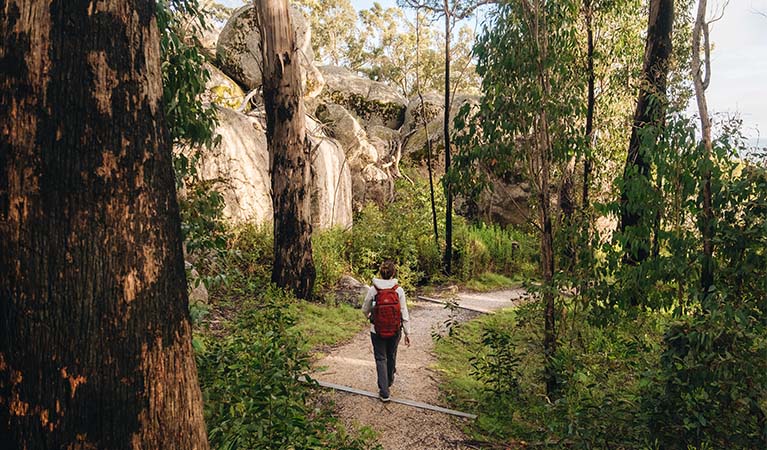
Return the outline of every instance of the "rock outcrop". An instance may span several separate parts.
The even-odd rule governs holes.
[[[370,202],[382,205],[391,197],[391,178],[385,170],[385,157],[390,157],[389,154],[379,154],[379,150],[368,138],[368,134],[356,118],[342,106],[335,104],[324,104],[319,106],[316,113],[319,119],[343,148],[351,174],[353,199],[353,207],[355,211],[361,210],[365,203]],[[375,137],[382,151],[386,151],[386,143],[379,137]]]
[[[529,217],[534,217],[535,213],[530,206],[531,189],[528,183],[522,181],[514,182],[501,181],[497,179],[492,183],[493,187],[492,191],[486,191],[480,197],[478,204],[478,214],[485,222],[507,225],[519,225],[526,224]]]
[[[271,181],[269,171],[269,157],[265,132],[264,128],[259,120],[226,108],[217,108],[219,124],[215,132],[220,138],[220,143],[215,148],[203,153],[198,166],[198,173],[204,180],[216,180],[225,202],[224,215],[233,222],[246,222],[263,223],[272,220],[273,214],[271,195]]]
[[[229,220],[236,223],[243,222],[263,223],[271,221],[273,216],[268,150],[264,124],[259,119],[225,108],[217,108],[219,123],[216,133],[221,137],[219,145],[204,154],[199,162],[198,173],[203,179],[216,181],[225,201],[224,214]],[[323,134],[318,123],[307,117],[307,130],[312,146],[312,159],[313,177],[311,190],[313,225],[318,228],[338,226],[346,228],[352,225],[352,180],[343,150],[339,143]]]
[[[416,96],[410,99],[405,115],[403,131],[407,138],[403,145],[403,154],[418,161],[423,160],[426,153],[427,135],[435,155],[442,152],[444,148],[444,127],[443,123],[444,113],[444,97],[435,93],[427,93],[423,95],[424,105],[422,109],[420,98]],[[478,105],[478,99],[473,96],[459,95],[454,97],[451,103],[450,119],[451,127],[454,119],[464,105]],[[422,123],[425,117],[427,126],[425,131]]]
[[[334,288],[334,292],[336,300],[350,305],[356,308],[361,307],[369,288],[363,283],[348,275],[343,275],[336,284]]]
[[[408,102],[406,98],[393,88],[383,83],[358,76],[349,70],[341,67],[331,66],[320,66],[319,70],[323,76],[325,83],[325,87],[319,98],[327,104],[336,104],[342,106],[354,114],[365,128],[377,125],[381,125],[393,129],[399,129],[404,121],[404,117]]]
[[[306,130],[313,147],[312,156],[313,179],[312,198],[312,208],[313,226],[320,229],[336,227],[348,228],[352,226],[353,216],[352,203],[353,205],[351,171],[342,145],[337,141],[326,136],[320,124],[307,116],[306,121]]]
[[[255,7],[250,4],[238,9],[234,12],[220,33],[216,48],[216,53],[220,67],[228,75],[249,90],[258,89],[262,84],[262,56],[260,46],[260,32],[257,25]],[[291,22],[294,29],[295,44],[300,48],[302,72],[302,81],[305,96],[312,97],[319,95],[324,82],[320,73],[313,64],[314,56],[311,44],[311,31],[308,23],[302,12],[293,6],[290,11]]]
[[[202,96],[203,102],[207,104],[213,103],[219,106],[237,110],[241,106],[245,98],[245,94],[238,84],[217,68],[211,64],[205,62],[204,67],[210,74],[210,79],[206,82],[205,91]]]

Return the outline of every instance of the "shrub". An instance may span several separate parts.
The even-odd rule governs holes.
[[[224,337],[211,337],[197,336],[196,345],[199,376],[204,399],[204,410],[212,448],[225,449],[289,448],[316,449],[332,448],[359,449],[370,447],[369,437],[359,438],[348,434],[327,410],[314,408],[310,399],[313,384],[300,381],[309,368],[309,360],[302,346],[302,337],[292,328],[295,319],[290,313],[293,299],[279,290],[271,288],[258,298],[245,301],[236,319],[227,326]]]
[[[315,283],[315,292],[318,293],[331,289],[343,274],[351,272],[351,268],[344,256],[344,251],[347,244],[347,233],[343,229],[335,228],[328,230],[322,230],[313,234],[312,239],[313,258],[317,276]]]
[[[535,260],[536,256],[536,245],[533,237],[511,227],[505,228],[495,224],[488,225],[483,223],[468,225],[459,220],[456,229],[456,245],[458,249],[459,259],[457,268],[461,278],[467,280],[478,277],[487,272],[492,272],[508,276],[527,279],[535,276],[537,268]]]

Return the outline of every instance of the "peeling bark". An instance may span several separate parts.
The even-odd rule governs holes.
[[[310,184],[311,186],[311,145],[305,134],[304,105],[302,99],[300,67],[298,51],[294,41],[287,0],[264,0],[255,3],[259,23],[263,58],[263,90],[267,121],[267,136],[271,162],[274,221],[274,258],[272,281],[278,286],[290,289],[297,297],[307,299],[312,295],[316,273],[312,257],[311,237],[312,233]]]
[[[88,449],[208,449],[192,347],[170,142],[161,108],[160,50],[154,3],[129,0],[94,2],[79,0],[7,0],[0,9],[0,267],[0,442],[4,448],[44,449],[59,448]]]

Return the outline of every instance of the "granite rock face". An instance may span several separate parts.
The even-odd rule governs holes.
[[[210,151],[204,152],[198,164],[198,173],[204,180],[214,180],[225,201],[224,214],[231,222],[268,223],[273,217],[269,155],[264,124],[259,119],[225,108],[217,108],[219,123],[216,133],[220,136],[220,143]],[[336,141],[326,136],[318,123],[307,117],[306,127],[312,148],[312,170],[313,176],[311,185],[313,225],[319,229],[337,226],[347,228],[352,225],[352,178],[342,146]]]
[[[258,89],[262,84],[262,57],[260,45],[260,32],[257,25],[255,7],[250,4],[240,8],[233,13],[220,33],[216,48],[216,54],[220,68],[229,76],[248,90]],[[293,6],[290,11],[290,17],[294,32],[295,41],[301,55],[302,81],[305,96],[312,97],[319,95],[324,84],[321,73],[314,67],[314,55],[311,45],[311,30],[307,21],[302,12]]]
[[[319,98],[327,104],[336,104],[342,106],[355,115],[365,128],[377,125],[397,130],[403,125],[406,109],[408,104],[407,99],[395,89],[381,82],[371,80],[357,75],[345,68],[333,66],[322,66],[318,67],[324,78],[325,87]]]

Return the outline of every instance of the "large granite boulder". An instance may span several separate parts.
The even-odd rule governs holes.
[[[338,141],[327,137],[323,131],[321,124],[308,117],[306,117],[306,130],[313,147],[313,154],[312,166],[313,170],[312,209],[313,226],[322,229],[336,227],[348,228],[352,226],[353,217],[352,202],[352,182],[351,173],[343,148]]]
[[[423,95],[424,102],[422,109],[420,97],[416,96],[411,99],[406,110],[402,133],[407,137],[403,145],[403,154],[417,161],[423,160],[426,154],[427,136],[435,156],[444,150],[444,97],[435,93],[428,93]],[[464,105],[474,106],[478,104],[478,98],[474,96],[458,95],[451,101],[450,126],[452,130],[454,119]],[[424,129],[423,122],[424,115],[427,122],[426,130]]]
[[[336,284],[334,288],[335,299],[338,301],[349,304],[357,308],[361,307],[365,297],[369,289],[365,284],[348,275],[343,275]]]
[[[204,104],[212,104],[219,106],[237,110],[241,106],[245,98],[245,94],[239,85],[220,70],[209,63],[205,63],[204,67],[210,74],[210,79],[206,82],[205,91],[201,96]]]
[[[400,132],[384,126],[372,126],[367,129],[368,141],[376,148],[380,164],[384,164],[398,162],[401,149],[401,144],[402,136]]]
[[[354,114],[366,128],[372,126],[379,125],[398,130],[403,123],[405,111],[408,104],[407,99],[395,89],[385,84],[357,75],[345,68],[333,66],[319,66],[319,70],[323,76],[325,83],[325,87],[320,96],[323,102],[341,105]]]
[[[383,139],[394,139],[398,133],[385,127],[379,127],[392,132],[390,133],[375,127],[371,127],[378,134],[372,138],[380,147],[381,152],[370,140],[366,131],[355,117],[342,106],[334,104],[323,104],[318,107],[316,113],[317,117],[329,131],[330,135],[336,139],[344,150],[351,175],[353,206],[354,211],[360,211],[366,203],[372,202],[382,206],[391,196],[391,188],[393,184],[390,168],[392,168],[390,147],[394,146]]]
[[[262,56],[260,46],[260,32],[257,25],[255,8],[251,3],[235,11],[229,19],[219,35],[216,50],[219,65],[225,73],[249,90],[256,89],[262,85]],[[294,36],[301,55],[302,81],[305,96],[313,97],[319,94],[324,84],[321,74],[313,65],[314,57],[311,45],[311,31],[308,23],[302,12],[296,7],[292,7],[290,11],[291,22],[294,29]]]
[[[219,180],[218,187],[225,200],[224,215],[234,223],[245,222],[264,223],[272,220],[273,214],[271,195],[271,182],[269,170],[269,157],[265,132],[264,128],[259,120],[226,108],[217,108],[219,124],[215,131],[220,137],[220,143],[214,148],[203,153],[198,166],[198,173],[204,180]]]
[[[503,225],[519,225],[526,224],[529,218],[535,216],[535,211],[530,205],[532,195],[529,183],[519,180],[501,180],[491,178],[493,189],[482,194],[478,202],[479,216],[489,223],[495,223]]]
[[[217,108],[219,123],[216,133],[221,137],[220,144],[208,152],[204,152],[198,166],[198,172],[203,179],[217,181],[225,202],[224,215],[234,223],[246,222],[263,223],[271,221],[273,216],[268,148],[264,124],[260,120],[227,108]],[[346,228],[352,225],[352,183],[350,169],[346,163],[343,150],[339,144],[322,133],[320,125],[307,116],[306,125],[313,151],[312,156],[313,184],[311,189],[313,225],[319,229],[337,226]]]
[[[318,107],[315,114],[320,121],[328,128],[332,137],[336,139],[343,148],[349,164],[353,172],[360,172],[365,166],[378,161],[378,154],[376,149],[368,140],[367,133],[356,118],[342,106],[334,104],[323,104]]]
[[[427,124],[436,121],[441,121],[444,110],[444,95],[433,92],[422,93],[423,101],[423,108],[421,108],[421,97],[417,96],[410,97],[405,114],[402,132],[407,133],[419,127],[423,126],[422,117],[425,117]]]

